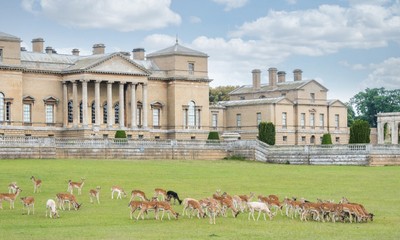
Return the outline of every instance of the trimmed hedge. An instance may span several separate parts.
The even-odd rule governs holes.
[[[219,133],[214,131],[211,131],[210,133],[209,131],[208,138],[206,139],[211,140],[219,140]]]
[[[271,122],[261,122],[259,126],[259,140],[270,145],[275,145],[275,134],[276,136],[275,128],[274,124]]]
[[[327,144],[326,145],[332,144],[331,134],[327,133],[323,135],[322,142],[321,144],[323,145]]]
[[[117,130],[115,134],[114,138],[127,138],[126,133],[124,130]]]
[[[349,142],[350,144],[363,143],[370,143],[370,125],[367,121],[363,120],[357,120],[351,125],[350,130],[350,137]]]

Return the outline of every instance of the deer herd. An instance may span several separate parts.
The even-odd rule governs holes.
[[[162,221],[166,212],[169,220],[171,214],[176,220],[180,216],[190,218],[209,218],[210,224],[216,224],[216,217],[229,217],[229,211],[234,219],[241,213],[247,212],[248,216],[248,220],[258,221],[262,213],[265,222],[267,216],[271,221],[277,214],[293,219],[298,218],[302,221],[311,221],[309,220],[324,222],[328,221],[335,222],[362,222],[373,221],[374,214],[368,212],[362,204],[351,202],[344,196],[337,204],[332,200],[324,200],[318,199],[315,203],[302,198],[298,200],[295,196],[291,198],[286,197],[281,201],[277,195],[272,194],[267,196],[261,195],[256,196],[252,191],[247,195],[231,195],[226,192],[222,192],[218,190],[210,196],[201,199],[189,198],[185,198],[181,200],[176,192],[171,190],[167,191],[160,188],[155,188],[152,197],[148,198],[144,192],[140,190],[132,190],[128,206],[130,214],[130,219],[141,220],[139,219],[149,218],[150,212],[154,212],[154,219]],[[49,213],[49,218],[59,218],[58,210],[65,210],[68,203],[68,210],[74,209],[79,210],[82,205],[78,203],[76,197],[73,193],[74,189],[77,189],[77,194],[81,195],[85,182],[85,178],[81,178],[81,182],[74,182],[69,179],[66,193],[57,193],[54,200],[49,198],[46,203],[46,218]],[[0,193],[0,209],[3,209],[2,205],[3,200],[9,202],[10,209],[14,209],[14,203],[22,191],[16,182],[11,182],[8,186],[8,193]],[[27,210],[27,215],[34,214],[34,210],[35,200],[33,196],[20,197],[23,208]],[[116,199],[128,198],[124,188],[115,185],[111,187],[111,200],[116,194]],[[90,202],[100,204],[100,193],[101,187],[98,186],[94,189],[90,189],[89,194]],[[41,193],[42,181],[32,176],[31,179],[33,183],[33,193]],[[176,205],[176,201],[184,207],[181,214],[172,209],[171,204]],[[138,212],[135,217],[133,213]],[[254,216],[257,212],[257,218]]]

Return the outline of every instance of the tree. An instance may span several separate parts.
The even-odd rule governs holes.
[[[331,134],[327,133],[323,135],[322,142],[321,144],[323,145],[328,144],[332,144]]]
[[[347,126],[350,127],[356,119],[355,112],[351,104],[350,103],[346,103],[347,107]]]
[[[261,122],[259,125],[259,140],[266,143],[270,145],[275,145],[275,127],[273,123],[271,122]]]
[[[356,110],[357,115],[356,119],[360,119],[365,120],[373,127],[377,127],[377,119],[376,115],[380,112],[396,112],[400,111],[400,89],[394,90],[386,90],[383,88],[375,88],[371,89],[367,88],[364,92],[360,92],[350,99],[350,104],[354,106]]]
[[[229,93],[235,89],[239,87],[237,86],[221,86],[213,88],[211,86],[209,89],[209,102],[212,103],[216,103],[219,101],[228,101],[229,99]]]
[[[363,120],[355,120],[351,127],[350,128],[350,137],[349,142],[350,144],[361,143],[370,143],[370,125],[367,121]]]

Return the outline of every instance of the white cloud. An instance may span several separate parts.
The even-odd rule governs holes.
[[[83,28],[112,29],[125,32],[127,31],[148,30],[162,28],[172,25],[179,25],[181,22],[181,17],[170,9],[171,0],[120,0],[116,1],[112,0],[51,0],[22,0],[22,7],[27,11],[37,14],[42,14],[53,20],[54,20],[65,26]]]
[[[229,11],[236,8],[240,8],[244,6],[249,1],[247,0],[212,0],[215,2],[222,5],[225,5],[224,11]]]
[[[201,23],[202,22],[201,18],[200,18],[196,16],[190,16],[190,22],[193,23]]]
[[[378,88],[383,87],[387,89],[400,89],[400,58],[389,58],[380,63],[376,64],[371,64],[370,66],[373,70],[368,76],[368,77],[362,84],[363,88]]]
[[[297,3],[297,0],[286,0],[287,3],[291,5],[293,5]]]
[[[365,66],[362,64],[356,63],[358,64],[352,64],[347,61],[340,61],[339,64],[345,67],[349,68],[353,70],[364,70],[368,67],[366,66]]]

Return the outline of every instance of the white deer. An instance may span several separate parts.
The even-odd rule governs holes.
[[[56,202],[52,199],[48,199],[46,203],[46,216],[47,218],[47,213],[49,210],[49,214],[50,218],[60,217],[56,208]]]
[[[113,200],[114,196],[114,193],[117,193],[117,199],[120,198],[118,199],[122,199],[122,194],[125,198],[127,195],[124,190],[124,189],[118,186],[112,186],[111,191],[111,196]]]

